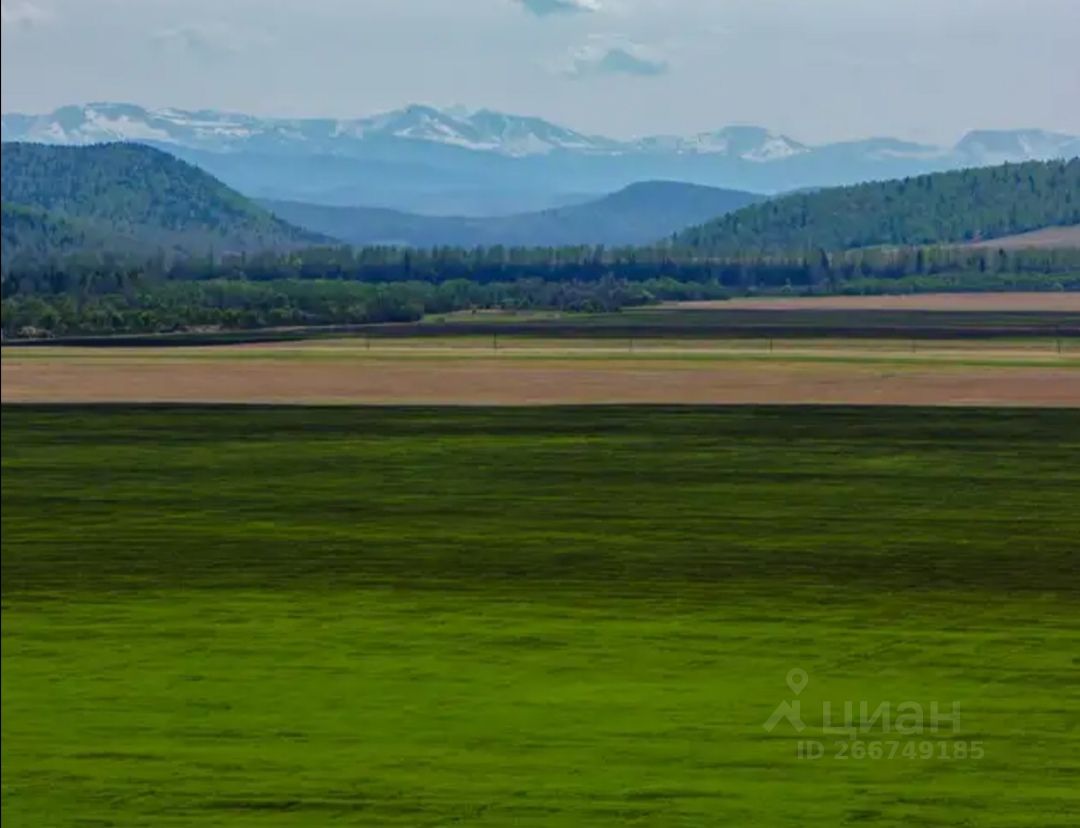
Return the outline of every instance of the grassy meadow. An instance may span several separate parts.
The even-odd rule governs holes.
[[[11,826],[628,826],[1073,826],[1080,803],[1080,411],[997,409],[593,407],[589,408],[42,407],[4,407],[2,436],[3,814]],[[940,705],[956,725],[914,735],[876,725],[855,735],[828,732],[823,704]],[[762,726],[778,706],[797,697],[806,729]],[[798,694],[787,681],[797,668],[809,677]],[[820,758],[798,755],[807,740],[821,744]]]

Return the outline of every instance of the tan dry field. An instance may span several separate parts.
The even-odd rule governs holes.
[[[1003,249],[1029,249],[1080,248],[1080,225],[1051,227],[1011,236],[972,242],[968,246],[983,248]]]
[[[368,352],[355,340],[188,349],[5,349],[2,361],[2,394],[4,403],[199,402],[246,403],[514,405],[649,403],[664,404],[827,404],[1080,407],[1080,361],[1075,350],[1058,355],[1048,343],[985,343],[985,347],[944,342],[938,350],[922,343],[919,354],[904,354],[902,343],[892,343],[892,351],[877,343],[825,343],[817,350],[811,342],[774,353],[747,351],[745,343],[730,347],[647,345],[634,353],[614,351],[610,342],[573,347],[564,342],[518,344],[494,354],[480,346],[446,348],[430,341],[386,343]]]
[[[815,310],[897,310],[971,312],[988,311],[1039,311],[1080,312],[1080,292],[1019,292],[1015,293],[935,293],[906,295],[740,298],[716,301],[691,301],[667,303],[663,307],[689,309]]]

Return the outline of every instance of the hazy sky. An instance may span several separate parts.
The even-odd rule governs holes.
[[[2,110],[44,112],[62,104],[113,99],[157,106],[222,108],[258,114],[360,116],[414,102],[491,108],[545,117],[579,129],[616,136],[703,131],[734,123],[759,123],[808,142],[880,135],[950,143],[967,129],[1034,126],[1080,134],[1080,0],[2,0]]]

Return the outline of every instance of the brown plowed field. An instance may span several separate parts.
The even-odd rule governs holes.
[[[665,307],[689,309],[751,310],[893,310],[973,312],[998,311],[1021,311],[1080,312],[1080,292],[1018,292],[1014,293],[952,293],[901,295],[857,296],[742,298],[718,301],[693,301],[669,303]]]
[[[648,357],[589,355],[476,356],[454,357],[416,353],[409,356],[321,357],[311,352],[299,358],[274,358],[269,354],[203,349],[196,355],[80,357],[65,358],[62,354],[4,356],[2,370],[3,402],[174,402],[513,405],[629,403],[965,405],[1018,406],[1080,406],[1080,369],[1075,361],[1024,364],[968,365],[952,362],[849,361],[800,357],[693,359],[674,354],[655,354]]]
[[[1067,248],[1080,248],[1080,224],[1071,226],[1051,227],[1011,236],[985,240],[971,243],[970,246],[976,247],[1000,249],[1024,249],[1035,248],[1044,249]]]

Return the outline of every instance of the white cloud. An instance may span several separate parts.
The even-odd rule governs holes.
[[[514,0],[529,12],[540,17],[564,14],[570,14],[599,11],[601,7],[599,0]]]
[[[218,23],[208,24],[188,24],[162,29],[154,34],[154,40],[158,42],[165,48],[181,54],[188,54],[199,59],[210,60],[217,60],[237,55],[253,47],[273,45],[274,39],[263,32],[241,29]]]
[[[616,36],[606,35],[596,35],[585,45],[574,51],[562,68],[562,73],[574,78],[585,78],[606,75],[627,75],[643,77],[653,77],[666,74],[670,67],[667,59],[655,49]]]
[[[41,6],[26,0],[3,0],[0,4],[0,22],[4,26],[27,27],[49,22],[54,18],[52,12]]]

